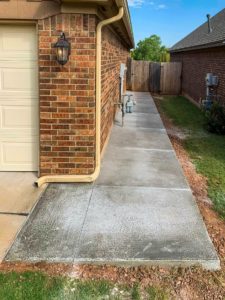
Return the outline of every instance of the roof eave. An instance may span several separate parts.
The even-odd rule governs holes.
[[[129,36],[131,43],[131,48],[134,48],[135,46],[133,30],[132,25],[130,14],[130,13],[127,0],[115,0],[115,2],[118,8],[122,6],[123,8],[124,6],[125,13],[124,11],[124,16],[123,20]]]
[[[122,19],[123,25],[125,28],[127,38],[126,38],[128,45],[131,50],[135,46],[134,39],[132,25],[127,0],[61,0],[62,2],[71,3],[75,3],[76,5],[96,7],[97,10],[98,6],[100,8],[104,7],[109,9],[107,10],[110,11],[110,15],[109,12],[106,17],[112,17],[115,12],[116,14],[116,9],[122,7],[124,8],[124,15]],[[105,12],[101,10],[101,14]],[[114,9],[112,9],[113,7],[114,5]]]
[[[211,43],[202,45],[200,45],[189,47],[177,49],[173,49],[169,50],[170,53],[185,52],[195,50],[207,49],[212,48],[221,47],[225,47],[225,41],[223,40],[220,41],[215,43]]]

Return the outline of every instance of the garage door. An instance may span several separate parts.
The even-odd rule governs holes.
[[[18,26],[0,25],[0,171],[36,171],[38,168],[38,86],[37,53],[37,45],[35,27],[31,26]]]

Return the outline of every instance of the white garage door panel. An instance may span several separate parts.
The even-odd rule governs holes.
[[[0,25],[0,171],[34,171],[38,170],[38,99],[37,44],[36,40],[35,27],[29,26],[20,26]]]
[[[20,141],[10,142],[12,141],[3,141],[2,140],[0,154],[1,152],[1,164],[0,171],[14,171],[15,167],[21,171],[30,171],[30,169],[37,169],[37,163],[34,156],[36,156],[39,154],[37,152],[38,146],[36,142],[31,140],[24,141],[23,142],[21,138]]]
[[[32,90],[37,87],[34,85],[36,82],[35,73],[33,69],[11,68],[13,69],[3,69],[2,72],[2,80],[1,89],[4,90],[14,90],[18,91],[25,90]]]
[[[2,123],[0,128],[3,129],[15,129],[24,128],[31,129],[36,127],[35,125],[37,122],[37,113],[36,115],[37,110],[37,106],[19,106],[15,105],[13,106],[3,106],[2,111]],[[35,116],[35,121],[34,119]]]
[[[7,93],[13,93],[17,95],[22,95],[31,97],[38,96],[38,71],[36,65],[37,62],[33,61],[27,62],[26,61],[20,62],[6,62],[8,61],[0,62],[0,94],[7,96]]]
[[[7,58],[16,59],[21,58],[30,59],[34,59],[37,55],[37,51],[36,34],[34,26],[19,26],[1,25],[0,34],[0,55],[5,61]]]
[[[30,52],[35,49],[30,41],[33,40],[33,28],[28,32],[24,33],[23,30],[18,30],[18,26],[15,31],[12,27],[7,33],[3,32],[2,34],[3,46],[2,44],[3,51],[14,51],[18,52],[25,51]]]

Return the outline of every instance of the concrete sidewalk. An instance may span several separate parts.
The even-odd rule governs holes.
[[[190,265],[199,264],[208,269],[219,269],[219,260],[209,237],[194,199],[182,171],[154,103],[149,93],[134,93],[137,103],[134,114],[127,114],[125,118],[125,126],[121,127],[120,115],[118,114],[108,147],[104,157],[100,178],[93,184],[53,184],[49,186],[26,223],[6,258],[7,261],[42,261],[80,263],[106,263],[126,265],[154,264],[159,265]]]

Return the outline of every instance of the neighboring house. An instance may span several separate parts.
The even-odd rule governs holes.
[[[172,62],[182,62],[182,93],[191,99],[199,103],[200,99],[204,99],[206,96],[206,89],[205,78],[207,73],[212,73],[219,77],[218,96],[219,94],[224,101],[225,97],[225,8],[216,15],[210,19],[208,15],[208,21],[202,25],[176,44],[170,49],[171,59]]]
[[[96,120],[96,67],[97,59],[96,35],[97,25],[100,21],[115,16],[120,10],[120,20],[102,28],[101,55],[101,130],[100,150],[102,150],[108,138],[119,99],[119,83],[120,63],[126,63],[130,49],[134,47],[133,37],[128,8],[126,0],[75,0],[67,1],[17,0],[1,1],[0,3],[0,150],[0,171],[39,171],[39,176],[50,175],[85,175],[93,173],[97,164],[96,159],[97,153],[96,138],[98,131]],[[66,40],[70,43],[71,51],[68,61],[65,65],[60,65],[57,61],[55,44],[59,39],[61,32],[65,33]],[[61,176],[56,181],[67,181]],[[81,181],[92,181],[87,179],[82,177]],[[49,181],[55,181],[52,177]]]

